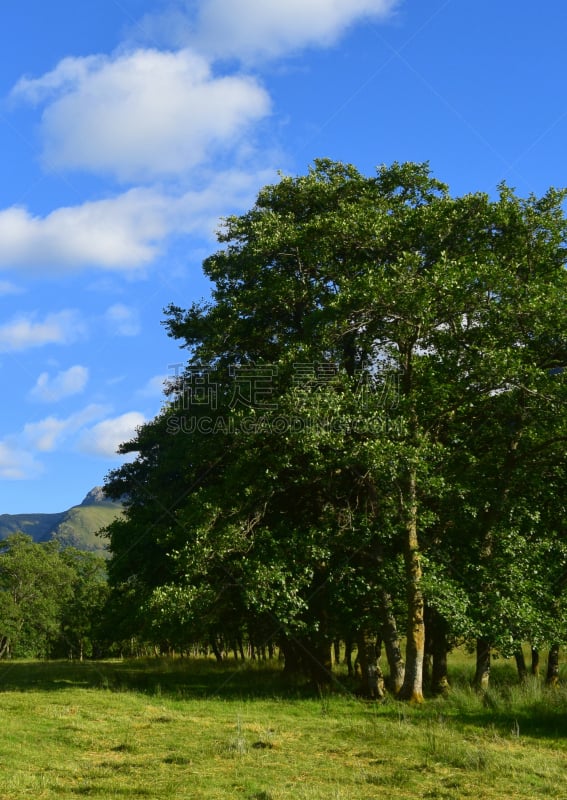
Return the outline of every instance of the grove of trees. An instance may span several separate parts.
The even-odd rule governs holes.
[[[220,249],[203,263],[213,288],[211,301],[166,309],[166,330],[187,353],[187,362],[170,384],[163,409],[121,448],[136,457],[108,475],[105,490],[112,499],[127,497],[125,517],[108,526],[110,607],[116,609],[116,638],[134,637],[182,649],[203,642],[221,658],[221,642],[236,650],[279,647],[287,672],[309,674],[319,685],[330,681],[333,643],[344,642],[347,656],[357,647],[364,691],[377,697],[384,691],[379,655],[384,646],[392,689],[402,699],[421,701],[425,679],[436,692],[447,688],[447,653],[460,642],[476,650],[476,685],[487,685],[492,653],[515,657],[523,670],[522,644],[551,651],[550,680],[567,633],[566,421],[567,299],[565,192],[551,189],[540,197],[521,198],[503,184],[494,200],[482,192],[456,197],[421,164],[394,164],[367,178],[350,165],[319,159],[306,175],[264,187],[248,214],[227,218],[219,236]]]
[[[105,558],[93,553],[80,551],[70,547],[62,550],[56,542],[36,543],[29,534],[17,533],[0,542],[0,657],[31,658],[60,657],[81,659],[101,652],[100,648],[107,639],[100,624],[108,592]]]

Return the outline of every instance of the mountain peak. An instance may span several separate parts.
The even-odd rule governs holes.
[[[99,486],[96,486],[88,492],[80,505],[83,506],[97,505],[111,503],[110,499],[105,496],[103,487]]]

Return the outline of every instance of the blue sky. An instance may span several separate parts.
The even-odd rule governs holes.
[[[171,302],[186,307],[209,294],[200,263],[216,246],[214,234],[221,216],[249,209],[260,187],[276,179],[277,171],[300,175],[317,156],[351,162],[367,174],[392,161],[429,161],[434,174],[456,194],[480,190],[492,193],[503,179],[524,195],[567,185],[565,146],[567,139],[567,10],[563,0],[549,0],[538,5],[517,0],[144,0],[19,0],[0,9],[0,368],[3,410],[0,423],[0,513],[57,512],[77,503],[121,461],[114,449],[160,409],[162,383],[185,357],[162,328],[163,308]]]

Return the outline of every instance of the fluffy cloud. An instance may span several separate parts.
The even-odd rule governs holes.
[[[131,53],[110,57],[66,58],[52,71],[36,79],[22,78],[15,87],[12,95],[34,102],[47,101],[41,123],[45,162],[52,168],[77,168],[112,174],[122,180],[143,180],[166,176],[177,176],[209,160],[219,148],[231,150],[247,134],[251,125],[270,113],[269,95],[253,78],[243,75],[214,76],[206,59],[187,49],[174,52],[141,49]]]
[[[80,449],[84,452],[105,457],[111,457],[116,456],[119,445],[134,438],[137,428],[146,422],[145,416],[138,412],[128,412],[117,417],[105,420],[97,424],[83,434],[80,443]]]
[[[25,208],[15,207],[0,211],[0,266],[8,267],[27,266],[33,268],[52,266],[59,272],[72,267],[94,265],[107,269],[127,269],[138,268],[152,260],[156,253],[157,243],[168,234],[167,216],[169,205],[168,198],[150,189],[133,189],[114,198],[84,203],[80,206],[60,208],[45,217],[34,217]]]
[[[280,56],[288,52],[315,45],[328,46],[334,43],[347,28],[363,19],[382,18],[390,14],[400,0],[290,0],[270,2],[263,0],[202,0],[193,35],[189,38],[203,51],[213,57],[235,57],[247,60]]]
[[[147,188],[132,189],[113,198],[87,202],[80,206],[61,208],[44,217],[32,216],[25,208],[15,207],[0,212],[0,267],[7,269],[23,268],[45,274],[47,268],[55,273],[93,267],[105,270],[135,273],[148,266],[162,250],[168,235],[193,233],[211,238],[221,216],[247,206],[252,202],[259,185],[274,179],[276,173],[271,170],[252,172],[235,169],[213,175],[199,187],[176,195]]]
[[[50,377],[48,372],[41,373],[37,380],[35,385],[29,395],[34,399],[46,402],[56,402],[65,397],[79,393],[83,391],[88,380],[88,369],[80,365],[75,365],[64,371],[57,373],[54,377]]]
[[[78,312],[74,310],[62,310],[64,311],[49,314],[42,320],[37,320],[34,314],[21,315],[6,323],[0,327],[0,352],[8,352],[17,351],[49,344],[66,344],[75,340],[84,333],[84,325]]]
[[[385,18],[393,12],[402,0],[286,0],[199,0],[170,0],[164,12],[147,14],[130,29],[133,39],[164,43],[168,47],[178,48],[191,46],[210,59],[236,58],[248,62],[281,56],[308,46],[330,46],[351,26],[364,20]]]
[[[113,334],[123,336],[134,336],[139,335],[141,328],[138,311],[123,304],[115,304],[106,311],[105,318],[107,323]]]
[[[108,412],[108,407],[96,404],[91,404],[83,409],[65,418],[61,418],[54,416],[47,417],[37,422],[27,423],[24,427],[22,435],[18,437],[25,444],[27,448],[42,452],[52,452],[65,439],[79,432],[88,425]]]

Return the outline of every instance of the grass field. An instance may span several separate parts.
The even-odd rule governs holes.
[[[484,699],[469,690],[470,667],[462,658],[453,669],[455,679],[449,699],[432,699],[417,709],[391,699],[381,704],[363,702],[339,690],[318,697],[305,688],[285,686],[277,665],[167,660],[82,663],[3,662],[0,666],[0,798],[149,798],[153,800],[189,799],[298,800],[352,800],[414,798],[502,800],[567,800],[567,689],[547,690],[533,680],[520,687],[509,663],[495,662],[493,687]]]

